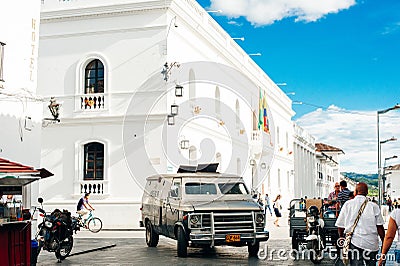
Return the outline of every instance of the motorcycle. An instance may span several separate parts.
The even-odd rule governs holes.
[[[308,234],[306,238],[306,246],[310,253],[310,260],[314,263],[319,263],[322,261],[324,253],[323,251],[325,247],[323,231],[325,224],[324,220],[320,216],[320,212],[317,206],[310,206],[307,212],[307,222]]]
[[[47,215],[43,208],[43,199],[39,197],[38,201],[41,205],[41,208],[36,208],[39,212],[39,216],[43,217],[43,221],[38,225],[38,231],[36,235],[36,239],[38,242],[38,250],[37,255],[40,253],[41,249],[46,250],[49,252],[55,252],[55,255],[59,262],[65,259],[70,253],[72,249],[73,245],[73,230],[75,230],[71,217],[71,213],[66,210],[62,212],[57,209],[53,211],[50,215]]]

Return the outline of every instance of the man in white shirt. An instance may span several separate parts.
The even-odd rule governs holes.
[[[364,265],[364,261],[368,265],[376,265],[378,251],[379,249],[379,237],[383,243],[385,233],[383,225],[384,221],[378,205],[372,202],[368,202],[362,214],[361,215],[352,237],[349,251],[350,265]],[[356,187],[355,191],[356,197],[352,200],[346,201],[341,210],[335,225],[338,227],[339,237],[344,237],[345,233],[350,232],[360,209],[365,200],[368,193],[368,186],[364,183],[359,183]]]

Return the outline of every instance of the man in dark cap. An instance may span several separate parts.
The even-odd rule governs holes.
[[[344,203],[349,200],[350,196],[350,192],[351,192],[347,187],[347,182],[345,180],[341,180],[340,183],[341,190],[338,194],[338,200],[340,203],[342,207]]]

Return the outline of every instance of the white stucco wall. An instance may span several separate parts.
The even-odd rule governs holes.
[[[4,82],[0,82],[0,157],[36,167],[40,167],[40,138],[42,114],[42,105],[39,98],[36,96],[37,76],[37,59],[38,53],[40,0],[35,0],[27,2],[22,0],[10,1],[7,0],[1,4],[0,15],[0,25],[4,25],[0,28],[0,42],[5,43],[4,49],[3,76]],[[21,13],[21,5],[27,10]]]
[[[40,155],[42,116],[42,99],[36,95],[37,83],[37,66],[40,20],[40,0],[25,1],[21,0],[5,0],[1,2],[0,15],[0,42],[5,43],[3,54],[4,58],[2,71],[4,81],[0,81],[0,157],[8,160],[37,168],[40,168]],[[23,203],[24,207],[28,208],[35,203],[30,196],[32,193],[32,198],[36,198],[38,194],[38,186],[35,182],[24,187],[23,194],[24,194]],[[23,12],[21,12],[21,6],[23,6]]]
[[[293,134],[290,119],[293,114],[289,99],[229,36],[211,18],[194,0],[174,0],[169,9],[159,9],[165,5],[170,6],[170,1],[119,1],[110,3],[102,0],[90,1],[62,1],[48,0],[42,5],[39,71],[39,92],[47,97],[54,96],[62,103],[61,123],[50,125],[43,130],[42,162],[44,166],[53,169],[55,175],[53,180],[40,183],[40,190],[49,208],[62,207],[74,208],[80,194],[79,186],[83,183],[80,152],[80,144],[90,141],[101,141],[106,144],[106,180],[99,182],[107,188],[99,195],[92,195],[91,202],[96,206],[97,214],[104,222],[105,228],[138,228],[140,201],[143,190],[131,174],[139,167],[143,167],[140,178],[144,178],[151,167],[162,173],[176,170],[167,158],[172,148],[176,149],[178,142],[183,136],[189,140],[191,145],[197,148],[199,159],[202,154],[201,141],[205,136],[216,141],[215,152],[221,152],[222,171],[236,172],[237,162],[245,169],[242,173],[248,185],[252,183],[249,148],[238,141],[244,136],[250,139],[253,132],[252,124],[253,110],[258,113],[259,87],[266,91],[271,117],[279,122],[283,150],[275,143],[274,149],[277,154],[272,165],[267,165],[272,174],[281,171],[281,193],[285,195],[284,200],[289,200],[293,191],[293,176],[288,177],[293,159],[289,153],[290,147],[286,142],[291,143]],[[133,94],[138,104],[144,104],[155,92],[189,79],[187,72],[185,78],[177,81],[172,76],[165,87],[161,86],[154,90],[135,93],[143,82],[153,75],[160,75],[164,64],[176,62],[183,64],[193,61],[211,61],[226,64],[244,73],[255,85],[251,88],[238,86],[241,98],[221,87],[220,98],[235,114],[237,102],[240,107],[240,118],[244,128],[229,127],[229,121],[234,121],[234,117],[221,117],[222,123],[217,119],[206,120],[198,119],[187,125],[178,135],[172,135],[172,128],[167,128],[167,140],[165,144],[160,137],[171,104],[183,105],[188,99],[189,84],[183,84],[185,93],[181,100],[170,94],[159,100],[150,114],[141,112],[130,113],[128,108]],[[105,75],[104,109],[88,110],[81,107],[81,98],[89,95],[83,95],[83,71],[86,63],[97,57],[104,63]],[[124,148],[123,135],[134,142],[144,132],[139,121],[147,119],[151,130],[144,135],[148,158],[137,159],[135,151]],[[209,84],[196,88],[196,97],[215,98],[215,85]],[[198,106],[203,109],[192,117],[201,116],[210,106]],[[125,118],[129,131],[124,131],[123,121],[126,113],[130,114]],[[274,194],[277,182],[274,178],[270,185]],[[232,158],[233,147],[241,158]],[[173,69],[174,74],[183,71],[182,67]],[[187,150],[180,150],[184,158],[188,156]],[[233,160],[235,164],[227,169],[228,162]],[[189,112],[199,103],[194,101]],[[182,112],[176,119],[184,117]],[[205,158],[216,159],[211,155]],[[119,218],[124,212],[124,219]]]

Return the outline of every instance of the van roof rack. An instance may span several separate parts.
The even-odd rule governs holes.
[[[199,164],[196,166],[181,165],[178,169],[177,173],[192,173],[201,172],[216,173],[219,163],[211,163],[207,164]]]
[[[178,169],[177,173],[195,173],[197,168],[197,166],[181,165],[180,166]]]

